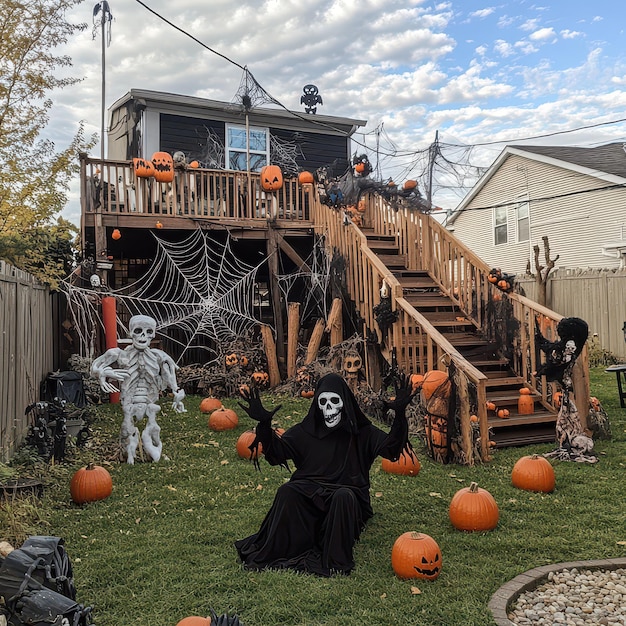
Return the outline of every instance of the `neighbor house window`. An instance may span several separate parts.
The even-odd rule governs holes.
[[[249,127],[246,133],[246,126],[231,125],[227,125],[226,129],[227,145],[227,168],[232,170],[253,171],[260,171],[262,167],[269,163],[269,129],[254,127]]]
[[[507,243],[507,207],[497,207],[494,212],[494,241],[495,245],[498,245]]]
[[[517,207],[517,239],[521,242],[530,240],[529,223],[529,203],[528,199],[523,199]]]

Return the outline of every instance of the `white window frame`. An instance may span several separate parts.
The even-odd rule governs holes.
[[[516,216],[517,238],[517,242],[525,242],[530,240],[530,202],[528,196],[526,194],[518,199],[518,204],[516,208]],[[526,237],[522,239],[520,225],[524,220],[527,224],[526,229]],[[525,216],[520,216],[521,209],[525,209]]]
[[[508,210],[506,206],[501,207],[495,207],[493,213],[493,237],[494,245],[504,245],[508,243]],[[498,241],[498,231],[504,229],[504,241]],[[504,216],[504,221],[502,221],[502,216]]]
[[[260,171],[261,167],[270,163],[270,137],[269,128],[257,127],[252,126],[248,127],[248,133],[245,125],[230,124],[226,124],[225,134],[226,154],[225,152],[226,163],[225,165],[227,169],[236,169],[240,171]],[[259,149],[250,139],[257,133],[265,136],[265,149]],[[245,141],[236,146],[231,146],[231,131],[241,133],[245,137]],[[247,167],[237,167],[233,168],[232,157],[239,154],[240,160],[242,156]]]

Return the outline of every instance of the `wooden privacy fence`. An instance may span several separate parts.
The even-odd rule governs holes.
[[[599,342],[602,347],[626,362],[626,344],[622,327],[626,321],[626,269],[614,270],[575,270],[558,270],[551,274],[547,286],[547,306],[565,317],[578,317],[588,322],[590,334],[597,333]],[[537,287],[533,276],[519,276],[516,280],[530,299],[536,299]]]
[[[29,274],[0,261],[0,462],[7,462],[26,436],[31,417],[25,414],[26,407],[39,399],[39,384],[52,369],[53,357],[52,304],[49,289],[38,283]]]

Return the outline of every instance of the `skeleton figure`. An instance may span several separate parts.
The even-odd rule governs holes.
[[[345,356],[343,362],[343,369],[345,378],[348,385],[353,393],[357,392],[359,372],[362,366],[362,361],[360,355],[355,352],[348,352]]]
[[[120,401],[124,415],[120,435],[121,440],[129,464],[133,464],[139,441],[139,430],[134,422],[147,418],[147,423],[141,435],[144,450],[153,461],[159,461],[162,451],[162,443],[160,439],[160,427],[155,419],[161,409],[157,403],[160,391],[170,387],[174,394],[172,408],[179,413],[186,412],[183,403],[185,395],[184,390],[178,387],[175,372],[177,367],[172,358],[161,350],[149,348],[150,342],[155,337],[156,322],[152,317],[137,315],[130,318],[129,327],[132,344],[125,349],[112,348],[93,361],[91,372],[93,376],[99,378],[102,390],[108,393],[114,393],[119,390],[106,379],[120,380]],[[118,364],[118,369],[111,366]]]

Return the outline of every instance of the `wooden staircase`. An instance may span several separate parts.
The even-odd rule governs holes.
[[[439,286],[426,270],[407,270],[405,255],[400,254],[394,236],[377,234],[372,229],[362,228],[368,246],[397,280],[402,288],[404,298],[439,331],[448,342],[470,363],[487,377],[486,396],[488,402],[493,402],[498,409],[508,409],[509,418],[499,418],[494,410],[488,411],[489,438],[500,447],[555,441],[556,412],[541,402],[541,397],[534,392],[535,412],[529,415],[520,415],[517,408],[520,388],[526,386],[526,381],[514,373],[507,359],[501,357],[495,344],[487,340],[481,329],[471,319]]]

